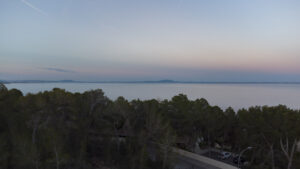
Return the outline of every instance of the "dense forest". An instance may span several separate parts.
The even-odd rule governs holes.
[[[228,151],[237,153],[250,146],[254,148],[250,151],[245,152],[245,157],[249,163],[249,169],[300,169],[300,155],[297,151],[297,144],[300,139],[300,111],[290,109],[283,105],[279,105],[274,107],[260,106],[235,111],[230,107],[224,110],[216,106],[212,106],[204,99],[189,100],[186,95],[181,94],[174,97],[170,100],[137,100],[129,101],[121,97],[115,100],[111,100],[105,96],[102,90],[93,90],[82,93],[72,93],[56,88],[50,91],[24,95],[17,89],[8,90],[1,83],[0,88],[0,169],[98,169],[102,168],[113,169],[171,169],[174,164],[171,148],[178,146],[192,152],[196,141],[201,148],[214,147],[218,145],[220,149],[224,149]]]

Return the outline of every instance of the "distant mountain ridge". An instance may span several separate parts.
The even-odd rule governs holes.
[[[151,83],[176,83],[195,84],[300,84],[300,82],[241,82],[221,81],[177,81],[166,79],[162,80],[144,81],[86,81],[66,80],[0,80],[0,83],[6,84],[13,83]]]
[[[0,83],[7,84],[5,83],[10,83],[8,81],[0,80]]]

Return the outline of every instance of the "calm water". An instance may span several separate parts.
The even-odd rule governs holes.
[[[224,109],[225,108],[230,106],[237,110],[237,109],[257,105],[274,105],[283,104],[295,109],[300,109],[300,84],[128,84],[120,83],[122,84],[115,83],[111,84],[103,83],[36,83],[32,84],[28,83],[24,84],[19,83],[15,84],[8,84],[6,85],[9,89],[14,88],[21,90],[24,94],[31,93],[35,93],[47,90],[51,90],[55,87],[62,88],[72,92],[82,92],[93,89],[101,88],[110,99],[115,99],[119,96],[123,96],[129,100],[138,99],[169,99],[178,94],[182,93],[187,95],[190,99],[205,98],[212,105],[217,105]]]

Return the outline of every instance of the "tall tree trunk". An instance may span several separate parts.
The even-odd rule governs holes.
[[[289,141],[287,137],[286,138],[286,142],[284,147],[283,143],[281,138],[280,141],[280,145],[283,152],[288,161],[287,169],[291,169],[292,165],[292,163],[294,156],[295,150],[297,146],[296,146],[298,142],[298,140],[296,139],[294,140],[291,150],[289,148]]]
[[[60,161],[59,163],[59,158],[56,146],[55,144],[54,150],[56,158],[56,169],[59,169]]]
[[[35,164],[35,169],[39,169],[39,166],[37,158],[34,162]]]
[[[36,132],[37,132],[39,120],[34,120],[33,128],[32,135],[32,143],[35,144]]]
[[[11,138],[10,140],[11,136],[10,134],[8,141],[8,150],[9,154],[8,152],[7,163],[7,168],[9,169],[13,169],[14,168],[13,161],[13,147],[12,142]]]
[[[262,132],[261,134],[262,136],[265,141],[269,147],[270,148],[271,158],[272,169],[273,169],[277,168],[275,167],[274,152],[274,145],[272,142],[271,144],[269,140],[268,142],[268,140]]]
[[[274,151],[273,144],[271,145],[270,146],[271,159],[272,163],[272,169],[275,169],[275,164],[274,155]]]

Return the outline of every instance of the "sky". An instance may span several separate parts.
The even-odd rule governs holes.
[[[103,81],[156,80],[167,79],[185,81],[206,81],[219,82],[223,81],[246,82],[255,81],[300,82],[300,1],[296,0],[175,0],[0,0],[0,80],[64,80]]]

